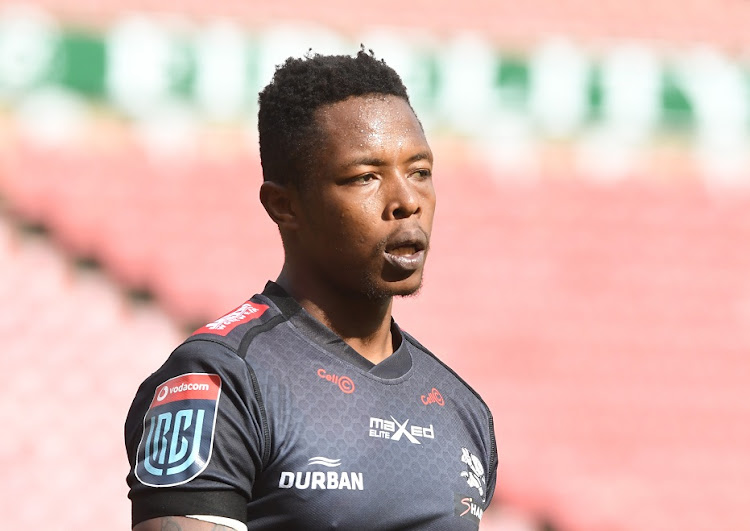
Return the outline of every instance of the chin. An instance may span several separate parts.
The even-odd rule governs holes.
[[[408,297],[417,296],[421,290],[422,287],[421,282],[416,288],[408,290],[401,291],[397,293],[394,294],[394,296],[401,297]]]
[[[422,286],[422,275],[415,279],[410,278],[397,282],[389,282],[385,281],[373,282],[368,282],[365,291],[368,298],[372,300],[381,300],[394,297],[407,297],[417,295]]]

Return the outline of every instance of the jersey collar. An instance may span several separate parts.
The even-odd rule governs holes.
[[[296,329],[310,340],[346,362],[356,366],[374,376],[385,379],[395,379],[404,376],[410,369],[412,365],[412,358],[408,348],[408,344],[395,321],[391,320],[391,329],[393,337],[400,338],[400,343],[391,356],[377,364],[373,364],[350,346],[338,335],[310,314],[290,295],[277,283],[269,281],[261,294],[275,304],[284,316]]]

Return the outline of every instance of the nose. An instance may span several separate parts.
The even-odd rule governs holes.
[[[418,194],[410,180],[406,175],[393,175],[388,190],[388,201],[385,214],[388,219],[404,219],[421,212],[421,208]]]

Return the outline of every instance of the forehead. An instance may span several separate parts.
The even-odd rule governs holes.
[[[364,151],[383,151],[395,154],[407,150],[415,149],[428,150],[426,139],[420,123],[408,103],[402,98],[389,95],[370,95],[358,97],[352,97],[343,101],[323,106],[316,111],[316,118],[325,146],[325,155],[334,157]]]

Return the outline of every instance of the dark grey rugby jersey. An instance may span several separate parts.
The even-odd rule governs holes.
[[[442,529],[447,530],[476,529],[495,489],[497,460],[492,417],[486,405],[473,390],[413,338],[392,325],[403,340],[394,354],[375,366],[309,314],[274,283],[228,315],[200,329],[174,351],[164,365],[140,386],[124,426],[131,469],[128,480],[133,508],[133,523],[161,516],[198,514],[222,516],[248,522],[248,529]]]

